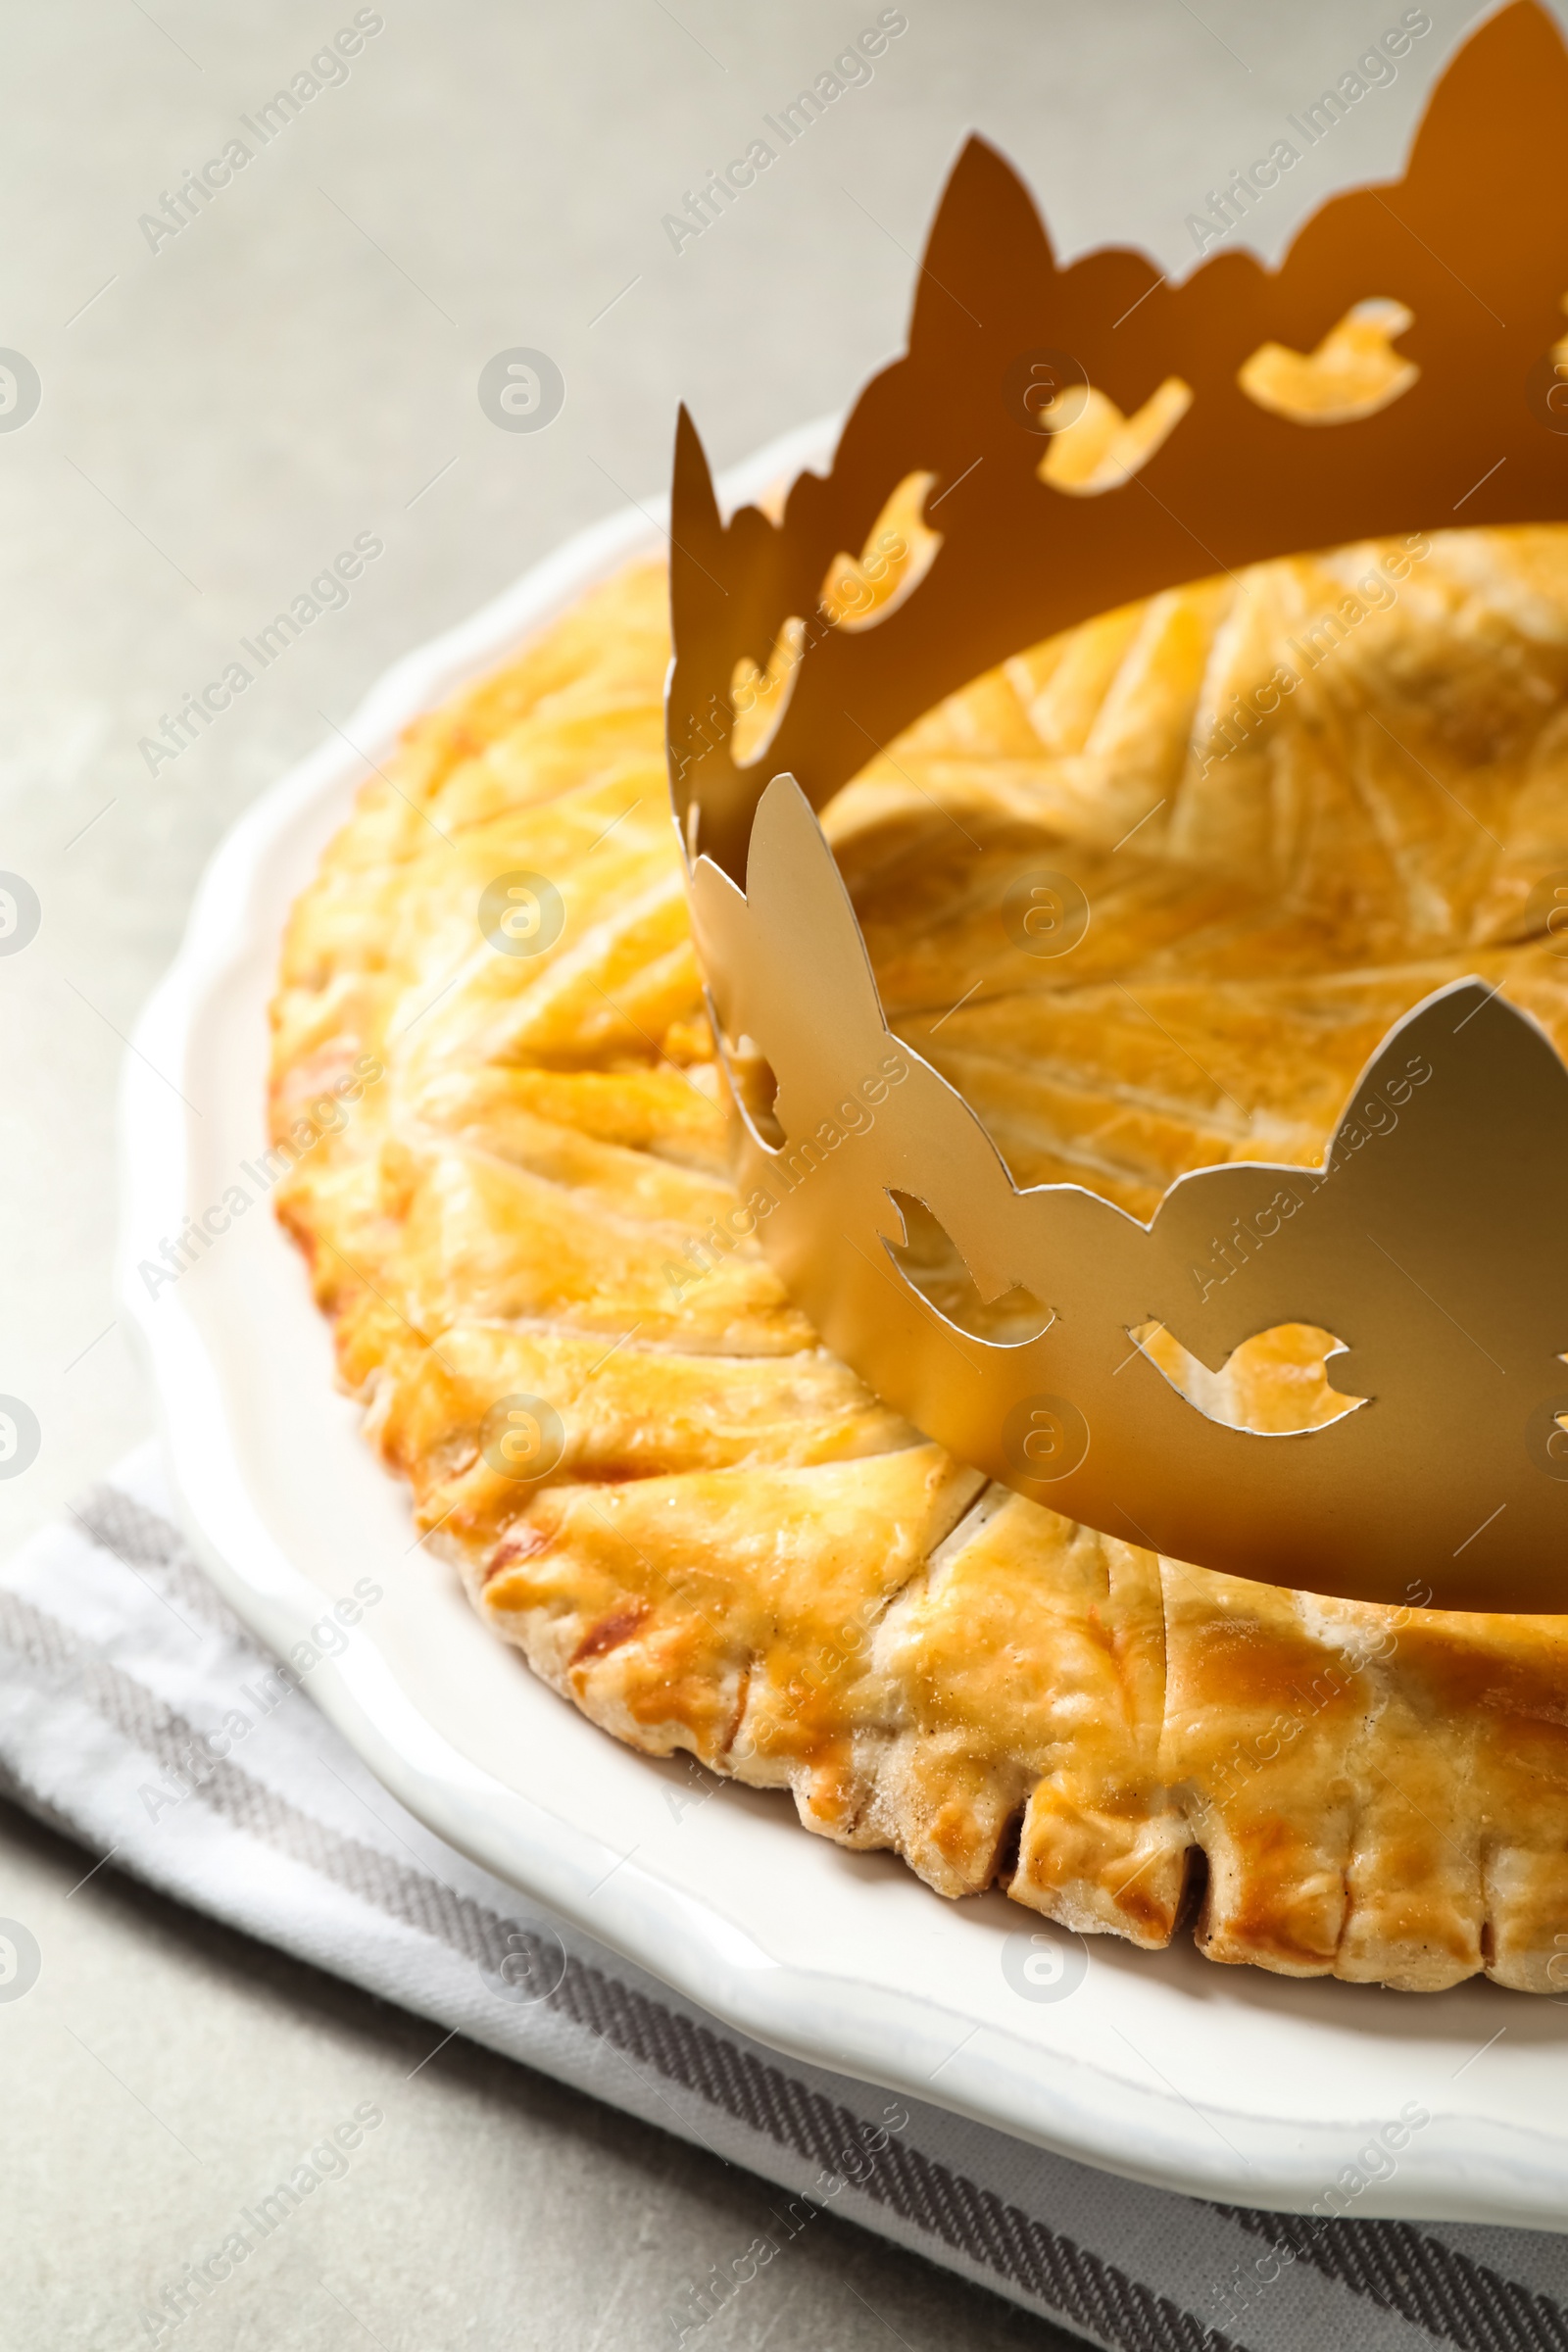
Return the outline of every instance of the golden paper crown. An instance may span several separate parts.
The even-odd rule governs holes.
[[[1439,991],[1391,1030],[1352,1094],[1320,1169],[1230,1163],[1180,1177],[1148,1227],[1078,1185],[1018,1189],[973,1109],[886,1024],[856,914],[814,811],[923,710],[1027,644],[1175,582],[1308,548],[1463,524],[1554,521],[1568,514],[1561,298],[1568,276],[1568,52],[1547,17],[1522,0],[1477,32],[1434,94],[1401,182],[1339,196],[1307,222],[1277,271],[1241,250],[1211,256],[1178,288],[1135,251],[1102,250],[1062,270],[1025,187],[993,148],[971,138],[944,192],[918,280],[907,352],[871,380],[851,412],[827,475],[802,474],[776,522],[753,507],[722,518],[696,429],[681,412],[672,490],[668,765],[699,951],[736,1115],[736,1178],[766,1252],[827,1344],[921,1429],[993,1477],[1094,1527],[1200,1565],[1318,1591],[1395,1601],[1419,1586],[1442,1607],[1557,1610],[1568,1602],[1568,1071],[1543,1031],[1476,979]],[[1156,1322],[1212,1370],[1252,1335],[1291,1322],[1326,1327],[1346,1343],[1328,1377],[1358,1407],[1315,1430],[1267,1436],[1210,1420],[1169,1382],[1130,1336]],[[1017,1295],[1041,1308],[1025,1337],[986,1340],[955,1324],[910,1277],[904,1200],[937,1220],[986,1302]],[[880,595],[843,553],[882,539],[899,557]],[[1311,352],[1327,389],[1307,411],[1275,388]],[[1383,359],[1336,402],[1334,357],[1348,347]],[[777,1084],[770,1110],[748,1102],[737,1059],[761,1059]],[[1412,1312],[1412,1266],[1439,1313]],[[1094,427],[1065,463],[1072,419]]]

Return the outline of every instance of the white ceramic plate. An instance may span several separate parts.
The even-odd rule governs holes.
[[[298,1258],[261,1202],[189,1271],[151,1299],[136,1267],[237,1182],[263,1150],[267,1011],[285,913],[349,808],[366,763],[337,738],[268,792],[229,834],[201,884],[180,956],[144,1013],[124,1072],[126,1174],[120,1292],[146,1349],[187,1528],[228,1599],[260,1637],[285,1651],[359,1576],[373,1574],[387,1591],[341,1657],[315,1669],[312,1694],[402,1803],[453,1844],[760,2040],[1147,2181],[1243,2203],[1309,2209],[1373,2132],[1412,2100],[1431,2113],[1388,2179],[1365,2187],[1355,2212],[1568,2228],[1568,2023],[1556,2005],[1478,1984],[1427,1998],[1211,1966],[1187,1944],[1153,1956],[1100,1937],[1087,1946],[994,1895],[954,1905],[938,1899],[892,1857],[849,1854],[800,1828],[788,1799],[725,1786],[697,1802],[702,1775],[634,1754],[589,1725],[480,1626],[448,1568],[416,1546],[407,1499],[359,1438],[357,1409],[334,1391],[330,1343]],[[371,692],[345,734],[379,760],[414,714],[493,664],[623,562],[662,544],[654,503],[590,529],[469,621],[394,667]],[[829,449],[833,428],[820,423],[770,447],[722,486],[732,504]]]

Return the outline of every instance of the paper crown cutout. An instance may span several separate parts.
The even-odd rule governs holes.
[[[1241,250],[1213,256],[1177,289],[1137,253],[1106,249],[1060,270],[1027,191],[996,151],[972,138],[945,190],[920,273],[907,354],[869,382],[848,418],[828,476],[802,475],[776,524],[752,507],[722,520],[696,429],[681,412],[672,499],[668,759],[699,949],[737,1112],[737,1173],[769,1255],[826,1342],[923,1430],[1008,1485],[1091,1525],[1199,1564],[1323,1592],[1463,1608],[1561,1609],[1568,1592],[1568,1071],[1537,1026],[1473,981],[1439,993],[1391,1031],[1348,1104],[1322,1172],[1230,1164],[1181,1178],[1148,1229],[1076,1185],[1020,1192],[963,1098],[886,1028],[855,913],[813,811],[928,707],[1028,643],[1178,580],[1297,551],[1448,524],[1541,521],[1568,514],[1568,446],[1554,394],[1568,259],[1568,51],[1541,10],[1520,0],[1475,35],[1435,92],[1402,182],[1335,198],[1303,228],[1277,273]],[[1267,1437],[1207,1420],[1128,1336],[1156,1322],[1211,1369],[1250,1335],[1289,1321],[1328,1327],[1348,1344],[1329,1377],[1358,1406],[1312,1432]],[[1393,295],[1414,316],[1378,394],[1336,422],[1278,413],[1256,364],[1259,350],[1311,351],[1365,294]],[[1004,1345],[957,1329],[904,1273],[899,1195],[925,1204],[955,1243],[985,1300],[1022,1287],[1051,1317],[1037,1335]],[[1049,404],[1100,394],[1144,416],[1151,454],[1089,496],[1041,465]],[[924,478],[922,559],[871,612],[823,610],[823,590],[911,476]],[[741,663],[775,683],[771,740],[738,757],[734,680]],[[746,1037],[777,1077],[774,1136],[746,1112],[727,1048]],[[1232,1277],[1206,1294],[1192,1273],[1219,1250]],[[1443,1307],[1414,1312],[1437,1267]]]

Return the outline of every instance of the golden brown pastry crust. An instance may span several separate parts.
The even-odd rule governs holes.
[[[662,567],[646,565],[602,588],[501,672],[412,728],[388,777],[373,778],[292,916],[274,1017],[273,1135],[311,1141],[278,1192],[372,1438],[489,1624],[599,1725],[651,1753],[685,1747],[716,1771],[792,1789],[805,1824],[854,1846],[891,1846],[949,1896],[991,1886],[1072,1927],[1164,1945],[1187,1907],[1211,1958],[1431,1989],[1478,1972],[1537,1991],[1568,1979],[1568,1621],[1394,1612],[1222,1578],[1130,1547],[992,1488],[900,1421],[819,1346],[754,1244],[712,1240],[729,1203],[722,1117],[667,811],[659,699],[667,651]],[[929,715],[828,812],[895,1027],[970,1096],[1021,1182],[1083,1181],[1145,1217],[1180,1171],[1231,1156],[1313,1160],[1358,1068],[1392,1020],[1443,980],[1480,970],[1568,1045],[1568,968],[1529,927],[1535,884],[1568,862],[1568,532],[1446,534],[1408,564],[1391,601],[1357,592],[1381,555],[1368,547],[1171,593],[1024,654]],[[1320,1336],[1292,1327],[1208,1377],[1204,1407],[1260,1428],[1300,1425],[1324,1409]],[[998,914],[1006,880],[1043,864],[1077,877],[1095,908],[1083,948],[1056,962],[1023,955]],[[516,869],[548,876],[566,910],[560,941],[532,958],[496,953],[476,920],[484,886]],[[562,1419],[565,1455],[537,1488],[490,1467],[478,1432],[492,1403],[517,1394],[546,1398]],[[1342,615],[1334,650],[1223,760],[1194,751],[1329,611]],[[367,1054],[377,1070],[343,1124],[309,1110]]]

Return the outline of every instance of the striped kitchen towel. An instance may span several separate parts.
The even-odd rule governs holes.
[[[691,2344],[792,2237],[832,2209],[1114,2352],[1408,2352],[1436,2343],[1477,2352],[1568,2352],[1568,2239],[1521,2230],[1387,2221],[1298,2219],[1191,2200],[1096,2173],[991,2130],[781,2057],[740,2035],[447,1848],[398,1805],[220,1598],[172,1524],[155,1450],[147,1447],[0,1573],[0,1777],[14,1797],[103,1858],[183,1902],[713,2152],[775,2184],[768,2230],[683,2290],[668,2312],[672,2342]],[[0,1921],[0,1998],[14,1998],[47,1961],[23,1922]]]

